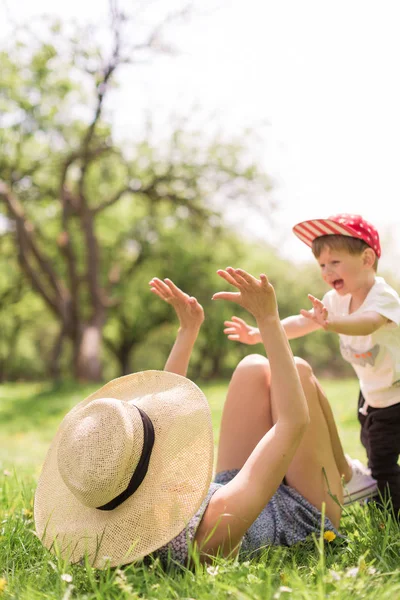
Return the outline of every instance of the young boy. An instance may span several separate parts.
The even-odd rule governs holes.
[[[396,291],[387,284],[383,278],[376,276],[378,260],[381,254],[379,236],[374,226],[366,221],[359,215],[339,214],[328,218],[301,222],[293,228],[294,233],[310,247],[320,266],[322,278],[332,289],[326,293],[321,301],[309,294],[313,307],[310,311],[302,310],[300,315],[288,317],[282,321],[288,339],[300,337],[321,328],[339,334],[341,353],[344,359],[351,363],[360,381],[359,407],[358,416],[361,427],[361,440],[366,450],[372,478],[359,462],[347,457],[350,469],[344,476],[346,494],[344,504],[373,495],[376,479],[378,488],[384,498],[391,497],[395,514],[400,514],[400,467],[398,463],[400,447],[400,300]],[[259,342],[259,331],[236,317],[227,322],[225,332],[230,339],[252,344]]]

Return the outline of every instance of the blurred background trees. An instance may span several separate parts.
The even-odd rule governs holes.
[[[106,105],[122,68],[134,78],[135,64],[143,56],[172,52],[163,35],[170,21],[179,15],[171,15],[134,44],[126,33],[128,19],[112,1],[108,44],[98,45],[90,32],[42,19],[38,26],[18,30],[0,53],[0,380],[71,377],[82,380],[96,381],[147,368],[162,368],[177,327],[170,308],[148,292],[148,281],[154,276],[172,278],[178,286],[199,298],[207,316],[190,366],[192,377],[226,377],[243,354],[262,348],[251,348],[228,341],[223,333],[223,320],[230,318],[233,306],[211,302],[211,295],[223,284],[215,269],[236,264],[255,273],[266,272],[276,287],[282,318],[307,306],[307,292],[322,296],[324,287],[314,266],[300,268],[283,259],[267,244],[254,244],[230,229],[223,216],[227,206],[273,214],[270,179],[251,159],[244,140],[228,140],[191,129],[183,120],[173,123],[171,136],[161,144],[153,138],[151,117],[145,135],[138,139],[117,140]],[[349,368],[337,353],[337,336],[318,333],[292,342],[293,351],[311,361],[317,372],[345,375]]]
[[[38,31],[26,29],[0,55],[1,84],[0,91],[0,186],[2,237],[14,266],[5,261],[1,297],[4,322],[8,323],[8,335],[4,336],[3,378],[16,361],[17,339],[26,336],[31,317],[42,332],[37,341],[50,376],[58,377],[65,368],[77,379],[98,380],[103,379],[102,362],[103,344],[117,361],[119,373],[130,370],[129,357],[147,334],[166,320],[165,309],[155,307],[153,317],[145,314],[149,307],[143,282],[160,269],[186,287],[197,283],[190,261],[185,257],[181,237],[186,236],[194,260],[203,261],[194,248],[209,243],[217,247],[217,240],[224,230],[215,202],[217,197],[231,203],[268,192],[268,178],[246,159],[244,149],[238,144],[204,139],[200,132],[187,132],[177,127],[163,147],[153,145],[150,137],[121,143],[114,138],[112,125],[103,108],[120,66],[135,62],[136,54],[168,51],[168,46],[160,43],[161,23],[150,33],[146,40],[128,49],[124,39],[125,16],[111,3],[110,48],[97,47],[83,31],[67,32],[58,23],[48,25],[39,38]],[[17,315],[6,314],[9,306],[25,306],[29,295],[42,307],[40,316],[22,308]]]

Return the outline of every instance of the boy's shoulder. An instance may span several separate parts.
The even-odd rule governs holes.
[[[380,295],[390,296],[395,299],[397,299],[400,303],[400,297],[398,293],[392,286],[388,284],[384,278],[380,276],[375,276],[375,283],[370,292],[372,296],[373,295],[379,296]]]
[[[376,277],[375,284],[371,289],[362,306],[361,309],[365,311],[375,311],[384,316],[398,326],[400,323],[400,297],[396,290],[392,287],[381,277]]]

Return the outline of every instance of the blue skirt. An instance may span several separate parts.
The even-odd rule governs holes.
[[[304,540],[314,533],[318,536],[321,531],[321,512],[293,488],[285,484],[281,484],[271,499],[244,535],[239,555],[244,556],[254,555],[270,545],[289,546]],[[239,471],[238,468],[217,473],[213,482],[224,485],[232,480]],[[324,531],[332,531],[336,536],[341,537],[329,518],[325,517]]]

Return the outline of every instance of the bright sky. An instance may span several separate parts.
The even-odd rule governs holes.
[[[121,80],[121,88],[115,96],[114,117],[117,129],[122,133],[138,130],[143,122],[143,109],[149,109],[161,127],[167,123],[171,111],[189,114],[194,106],[199,106],[204,116],[211,114],[227,136],[248,127],[257,128],[259,140],[255,157],[272,177],[275,184],[273,196],[279,205],[275,228],[267,228],[256,216],[247,222],[247,229],[281,245],[283,254],[294,260],[313,260],[309,249],[291,233],[292,226],[299,221],[311,218],[325,217],[338,212],[360,213],[379,228],[383,245],[382,267],[396,271],[400,260],[400,176],[400,88],[398,84],[400,65],[400,37],[398,31],[398,0],[337,0],[330,2],[323,0],[223,0],[217,9],[203,0],[201,6],[208,9],[182,26],[173,29],[173,41],[183,53],[171,59],[162,59],[146,67],[139,67]],[[108,14],[107,0],[69,0],[63,3],[52,0],[20,0],[3,5],[0,0],[0,37],[5,34],[6,15],[19,22],[40,13],[56,14],[63,18],[77,17],[96,23]],[[175,4],[172,0],[160,0],[159,4],[166,9]]]

